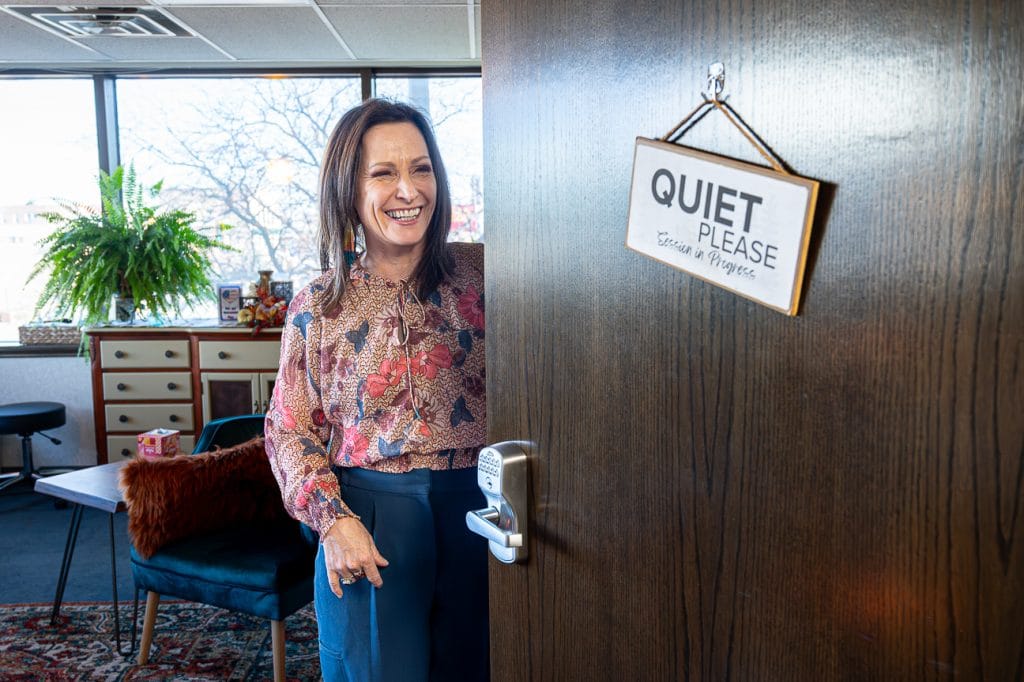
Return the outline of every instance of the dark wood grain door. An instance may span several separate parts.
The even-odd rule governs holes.
[[[491,565],[493,680],[1021,680],[1024,673],[1024,141],[1024,3],[1005,1],[807,3],[799,0],[625,2],[489,0],[481,5],[486,160],[489,437],[533,441],[530,561],[522,566]],[[824,181],[800,317],[789,318],[643,257],[623,247],[634,137],[664,135],[698,100],[703,77],[711,61],[725,62],[728,101],[797,173]],[[712,113],[684,139],[693,146],[754,162],[758,157],[720,115]]]

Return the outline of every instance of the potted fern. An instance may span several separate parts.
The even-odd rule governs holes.
[[[55,229],[39,243],[45,248],[43,256],[30,273],[29,280],[45,272],[50,274],[36,305],[36,312],[49,308],[59,317],[76,317],[84,324],[101,324],[109,321],[112,298],[117,297],[118,320],[133,321],[139,310],[160,317],[180,316],[182,306],[216,299],[209,276],[212,268],[210,249],[233,249],[215,237],[204,235],[194,227],[195,215],[182,210],[162,210],[146,203],[160,193],[162,182],[146,189],[138,182],[133,167],[118,166],[111,174],[100,172],[99,181],[102,209],[99,213],[83,206],[62,203],[62,211],[41,214]]]

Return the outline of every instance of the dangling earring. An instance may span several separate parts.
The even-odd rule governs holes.
[[[356,259],[355,242],[355,236],[352,224],[347,224],[344,231],[343,240],[343,251],[346,267],[351,268]]]

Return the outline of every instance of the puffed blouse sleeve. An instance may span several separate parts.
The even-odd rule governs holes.
[[[314,290],[307,286],[294,297],[283,330],[279,370],[265,424],[266,447],[271,467],[280,487],[285,508],[291,516],[311,527],[322,537],[338,518],[353,515],[341,498],[337,479],[331,470],[327,448],[331,431],[322,409],[320,359],[322,317]]]

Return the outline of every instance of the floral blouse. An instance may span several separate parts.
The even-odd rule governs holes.
[[[301,290],[293,299],[282,335],[280,367],[266,421],[266,448],[288,512],[323,535],[337,518],[352,514],[340,496],[338,481],[330,466],[357,467],[397,473],[419,468],[450,469],[473,467],[486,436],[483,270],[482,244],[451,244],[456,266],[454,275],[421,301],[407,282],[393,282],[366,271],[358,261],[350,268],[349,281],[339,309],[332,317],[322,311],[329,271]]]

